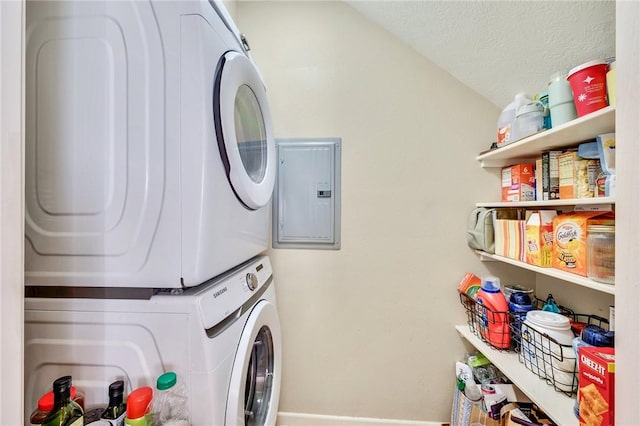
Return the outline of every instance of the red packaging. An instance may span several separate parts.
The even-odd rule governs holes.
[[[607,347],[585,347],[579,347],[579,380],[578,399],[580,419],[580,424],[591,426],[615,426],[614,413],[615,403],[614,399],[615,383],[615,349]]]
[[[501,173],[502,201],[520,202],[523,201],[535,201],[535,164],[529,163],[515,165],[503,168]]]

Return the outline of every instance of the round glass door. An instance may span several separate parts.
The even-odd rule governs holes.
[[[259,184],[264,178],[267,165],[267,139],[266,130],[262,114],[258,100],[252,89],[248,85],[244,84],[239,87],[236,95],[234,119],[236,139],[241,160],[245,170],[251,180],[255,183]]]
[[[245,413],[245,426],[258,425],[265,425],[272,392],[274,364],[274,351],[271,333],[267,327],[262,327],[254,341],[246,376],[244,401]]]
[[[263,83],[253,63],[243,54],[231,51],[226,53],[219,61],[214,89],[214,119],[219,150],[226,174],[232,189],[240,202],[247,208],[253,210],[263,207],[270,201],[275,180],[275,142],[273,138],[269,108]]]
[[[247,319],[238,346],[230,379],[226,413],[225,426],[232,426],[275,425],[279,399],[281,376],[281,338],[279,321],[275,305],[265,300],[260,300],[252,310]]]

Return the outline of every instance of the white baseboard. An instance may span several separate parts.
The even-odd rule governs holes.
[[[415,421],[407,420],[385,419],[357,417],[336,416],[285,412],[278,412],[277,426],[373,426],[441,426],[444,424],[439,422]]]

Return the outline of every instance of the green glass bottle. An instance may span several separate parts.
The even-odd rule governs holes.
[[[57,379],[53,382],[53,387],[54,405],[52,410],[43,421],[43,426],[83,426],[83,411],[79,404],[71,399],[71,384],[72,380],[71,376],[64,376]]]
[[[124,401],[124,381],[119,380],[110,384],[109,389],[109,402],[108,406],[102,415],[103,420],[104,419],[112,420],[111,425],[123,426],[126,414],[126,405]]]

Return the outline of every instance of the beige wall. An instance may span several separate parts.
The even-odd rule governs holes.
[[[383,418],[445,421],[449,416],[454,380],[454,362],[464,354],[464,345],[452,327],[465,319],[454,288],[466,270],[482,273],[484,267],[467,247],[465,231],[468,213],[477,199],[499,198],[496,178],[479,167],[474,155],[487,148],[494,136],[498,108],[341,2],[239,2],[237,6],[237,23],[249,39],[253,54],[265,78],[277,137],[305,137],[336,136],[342,138],[342,249],[338,251],[294,250],[270,250],[275,272],[284,343],[284,367],[280,411]]]

